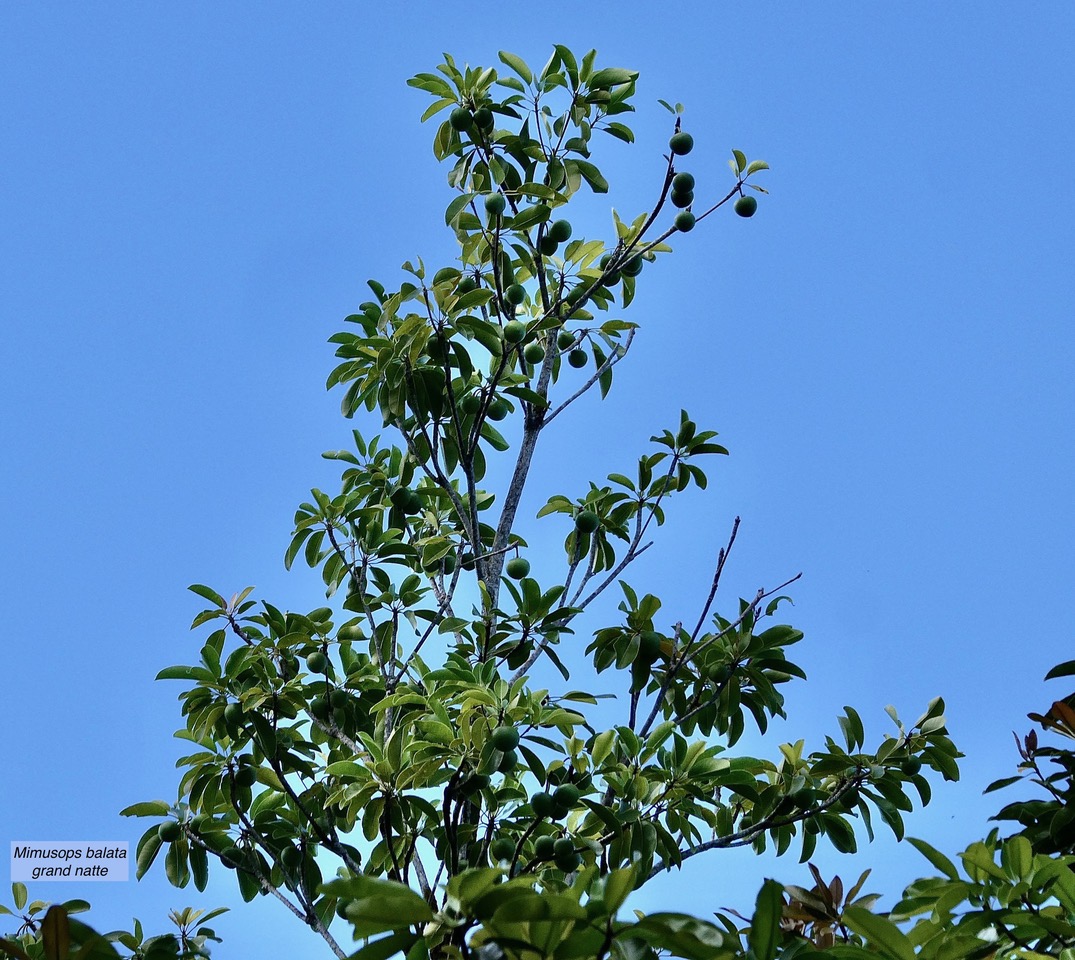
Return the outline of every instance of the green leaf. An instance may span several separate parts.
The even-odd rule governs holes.
[[[590,89],[605,89],[634,81],[639,77],[638,72],[620,68],[611,67],[602,69],[593,74],[589,83]]]
[[[861,907],[846,907],[843,914],[844,922],[856,933],[863,937],[872,945],[877,947],[879,953],[890,960],[915,960],[915,953],[910,940],[889,920]]]
[[[913,845],[921,854],[929,860],[932,865],[953,880],[959,880],[959,874],[953,863],[942,853],[923,840],[912,837],[906,837],[907,841]]]
[[[1075,660],[1071,660],[1062,663],[1055,666],[1046,674],[1044,679],[1047,680],[1062,677],[1075,675]]]
[[[746,169],[746,175],[748,176],[761,170],[769,169],[769,164],[761,160],[756,160],[750,162]]]
[[[222,609],[226,609],[227,605],[223,598],[209,587],[201,584],[193,584],[188,587],[188,590],[197,594],[212,603],[213,603]]]
[[[386,960],[398,953],[408,951],[420,940],[419,935],[406,931],[392,934],[386,937],[370,942],[364,947],[349,956],[348,960]]]
[[[70,948],[70,936],[66,911],[61,905],[53,905],[46,913],[41,925],[41,932],[46,960],[67,960]]]
[[[136,803],[129,806],[120,811],[120,816],[134,816],[139,817],[150,816],[159,817],[168,815],[170,810],[169,804],[162,800],[156,800]]]
[[[533,73],[523,59],[512,53],[505,51],[499,51],[498,56],[500,60],[517,74],[529,85],[533,82]]]
[[[595,165],[586,161],[577,159],[574,159],[568,162],[574,165],[590,187],[594,193],[604,194],[608,192],[609,186],[607,182]]]
[[[748,937],[748,941],[756,960],[774,960],[781,938],[780,923],[784,901],[782,884],[772,879],[766,879],[759,891]]]
[[[550,208],[543,204],[539,204],[524,208],[510,220],[510,226],[511,230],[521,231],[540,223],[547,221],[551,215]]]
[[[333,881],[321,886],[322,892],[347,902],[344,911],[347,920],[353,924],[356,937],[368,937],[378,933],[401,929],[412,924],[426,923],[433,919],[433,913],[427,902],[417,893],[405,885],[391,881],[361,876]]]
[[[733,150],[732,152],[735,159],[736,174],[741,174],[747,165],[747,159],[744,153],[738,150]]]

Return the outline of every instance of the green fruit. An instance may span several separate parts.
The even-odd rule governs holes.
[[[904,774],[911,776],[918,774],[922,767],[922,761],[917,757],[909,757],[901,763],[901,769]]]
[[[338,631],[337,638],[341,641],[354,641],[361,640],[364,635],[362,628],[357,622],[352,622],[341,626]]]
[[[463,784],[462,789],[463,793],[467,795],[471,795],[487,788],[490,783],[490,777],[485,774],[479,774],[475,773]]]
[[[706,674],[707,678],[718,685],[726,682],[731,677],[732,671],[731,665],[720,663],[710,665],[706,669]]]
[[[333,709],[341,709],[346,708],[350,701],[350,695],[343,689],[337,688],[332,690],[330,697],[330,702]]]
[[[646,631],[640,637],[638,656],[645,662],[650,663],[654,662],[660,654],[661,636],[654,631]]]
[[[495,121],[492,111],[486,107],[482,107],[474,112],[474,121],[479,129],[485,132],[492,131]]]
[[[329,660],[325,653],[319,651],[315,651],[306,658],[306,664],[309,671],[313,673],[324,673],[327,669],[329,665]]]
[[[477,280],[471,275],[464,275],[459,281],[457,285],[457,293],[461,294],[461,295],[472,291],[477,288]]]
[[[569,855],[561,857],[559,856],[555,857],[555,863],[558,869],[566,873],[572,873],[581,865],[582,859],[580,855],[572,851]]]
[[[693,191],[682,193],[673,190],[670,196],[670,200],[673,205],[678,208],[685,208],[690,206],[694,200],[694,195]]]
[[[224,710],[223,715],[225,721],[229,726],[238,727],[242,725],[244,714],[242,707],[237,703],[228,703]]]
[[[234,870],[239,866],[242,861],[242,854],[238,847],[233,846],[220,853],[220,858],[222,865],[228,869]]]
[[[736,201],[734,205],[735,212],[741,217],[748,218],[753,216],[757,209],[757,201],[755,197],[751,196],[740,196]]]
[[[557,787],[553,794],[554,800],[557,806],[562,809],[567,810],[573,809],[578,802],[581,796],[580,788],[568,782]]]
[[[303,858],[302,854],[298,847],[288,845],[281,850],[280,858],[280,862],[285,869],[292,871],[296,869],[302,864]]]
[[[527,329],[525,322],[517,320],[511,320],[503,327],[503,333],[505,341],[512,344],[517,344],[523,341],[526,335]]]
[[[635,255],[628,259],[621,267],[621,272],[624,276],[635,277],[641,273],[644,265],[644,258],[640,255]]]
[[[567,857],[576,852],[573,840],[567,837],[562,837],[554,840],[553,855],[558,859]]]
[[[518,746],[520,739],[520,735],[517,729],[511,726],[503,725],[496,727],[491,736],[491,740],[495,748],[502,751],[511,750]]]
[[[524,287],[520,284],[516,283],[509,286],[505,291],[505,299],[511,304],[516,306],[522,304],[526,297],[526,292]]]
[[[401,508],[405,514],[414,514],[420,512],[423,507],[423,501],[420,494],[415,491],[408,490],[407,495],[403,500]]]
[[[505,568],[507,574],[511,579],[519,580],[525,577],[529,574],[531,566],[529,561],[525,558],[521,557],[515,557],[507,561]]]
[[[460,559],[462,569],[469,572],[475,570],[476,566],[475,556],[469,552],[465,552]]]
[[[254,766],[241,766],[235,771],[234,778],[236,785],[244,788],[253,786],[256,779],[256,774]]]
[[[469,110],[461,106],[452,110],[449,116],[449,124],[455,130],[461,132],[466,130],[473,124],[473,118]]]
[[[523,352],[523,356],[527,363],[535,365],[539,364],[545,359],[545,349],[543,345],[537,342],[534,342],[527,345]]]
[[[557,346],[561,351],[566,350],[571,347],[575,343],[576,337],[572,332],[565,330],[561,330],[557,336]]]
[[[575,517],[575,526],[578,531],[585,534],[590,534],[597,530],[600,523],[598,515],[592,511],[587,510],[583,510]]]
[[[455,554],[446,554],[440,563],[444,574],[449,575],[453,573],[456,567],[456,558]]]
[[[572,227],[569,221],[563,219],[553,222],[548,231],[548,236],[552,237],[556,242],[561,243],[566,242],[570,237],[572,233]]]
[[[162,842],[171,843],[177,840],[181,834],[182,830],[179,823],[175,821],[165,821],[159,825],[157,832],[158,837]]]
[[[814,802],[815,798],[814,792],[811,788],[805,787],[792,793],[790,796],[795,805],[800,809],[804,810],[810,808]]]
[[[689,232],[694,228],[696,221],[696,217],[692,212],[684,210],[677,214],[674,220],[674,224],[677,230],[681,232]]]
[[[487,413],[489,420],[499,421],[504,419],[510,413],[510,408],[506,400],[498,397],[488,407]]]
[[[504,752],[500,761],[497,765],[497,771],[504,773],[508,773],[514,769],[518,763],[518,753],[514,750],[509,750]]]
[[[514,855],[516,846],[512,840],[506,837],[499,837],[492,842],[489,849],[491,856],[494,861],[499,861],[511,859]]]
[[[684,172],[674,175],[672,182],[672,190],[681,193],[692,191],[695,186],[695,178],[689,173]]]
[[[556,804],[553,796],[546,792],[542,791],[533,795],[530,799],[530,803],[536,818],[543,819],[554,816],[556,809]]]
[[[535,858],[539,860],[547,860],[552,859],[554,852],[554,846],[555,842],[553,838],[549,836],[541,836],[535,842],[534,848]]]
[[[574,368],[581,368],[587,365],[588,357],[586,352],[579,347],[570,351],[568,358],[569,365]]]
[[[538,243],[538,248],[541,254],[545,256],[551,256],[555,254],[558,248],[558,243],[552,236],[546,235],[541,237]]]
[[[312,716],[316,719],[323,719],[327,717],[329,708],[328,703],[323,697],[317,696],[310,701],[309,709]]]
[[[694,142],[692,136],[688,133],[682,131],[675,134],[670,138],[669,147],[673,154],[680,156],[688,155],[693,148]]]
[[[461,400],[459,404],[460,410],[466,415],[472,416],[477,413],[481,403],[479,395],[475,393],[471,393],[465,395]]]
[[[484,204],[487,213],[492,216],[498,216],[504,213],[506,206],[506,199],[503,194],[497,193],[488,195],[485,199]]]

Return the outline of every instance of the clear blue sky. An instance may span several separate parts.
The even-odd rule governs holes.
[[[733,516],[744,517],[724,603],[803,571],[789,618],[807,633],[797,652],[811,679],[788,694],[789,718],[759,752],[801,736],[817,747],[846,702],[858,708],[874,741],[889,729],[886,703],[912,721],[934,694],[947,698],[950,732],[967,755],[960,785],[937,783],[935,805],[909,818],[909,831],[953,853],[980,834],[1004,795],[981,798],[984,785],[1015,767],[1011,731],[1067,688],[1041,682],[1049,666],[1072,655],[1068,610],[1075,567],[1072,176],[1075,12],[1066,4],[885,5],[686,5],[673,14],[652,5],[492,4],[11,3],[0,11],[0,279],[4,629],[0,851],[20,839],[136,839],[144,825],[116,815],[133,800],[175,797],[179,684],[151,682],[158,668],[196,658],[191,581],[230,592],[251,583],[280,606],[310,609],[320,595],[312,579],[281,570],[293,510],[311,486],[335,483],[319,452],[345,445],[350,430],[322,385],[333,360],[326,339],[363,298],[367,276],[398,283],[400,262],[415,255],[440,265],[453,255],[441,213],[450,196],[419,117],[429,98],[404,83],[448,51],[473,64],[493,62],[500,47],[542,63],[556,41],[641,71],[637,145],[602,147],[613,194],[588,201],[587,233],[607,231],[609,205],[637,213],[650,201],[669,130],[657,97],[684,102],[700,191],[723,195],[732,146],[773,165],[756,218],[713,217],[645,277],[633,316],[644,328],[608,402],[590,404],[541,451],[533,483],[547,494],[624,467],[684,406],[731,447],[708,492],[683,501],[633,581],[664,598],[667,612],[697,610]],[[268,901],[245,908],[226,883],[176,892],[157,870],[140,884],[36,884],[35,896],[91,898],[97,923],[117,927],[136,914],[159,929],[168,906],[238,904],[218,925],[228,939],[219,956],[283,955],[313,946],[310,934]],[[805,867],[742,855],[705,857],[648,889],[638,905],[695,910],[739,906],[766,874],[802,883]],[[818,856],[825,872],[876,869],[872,888],[893,895],[929,865],[886,837],[854,857]]]

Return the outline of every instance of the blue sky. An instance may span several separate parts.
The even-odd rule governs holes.
[[[675,610],[697,611],[733,516],[743,517],[724,604],[803,571],[788,618],[807,633],[797,655],[811,679],[788,692],[789,720],[753,749],[771,756],[785,739],[819,746],[846,702],[858,708],[874,741],[889,729],[886,703],[912,721],[935,694],[946,697],[951,735],[967,755],[960,784],[937,783],[932,807],[909,818],[909,831],[953,853],[980,834],[1004,795],[981,797],[982,787],[1015,767],[1011,731],[1068,689],[1041,681],[1047,668],[1072,654],[1066,611],[1075,567],[1073,317],[1073,14],[1067,5],[1035,5],[1014,16],[1010,5],[684,5],[673,14],[628,1],[611,13],[570,4],[362,5],[111,4],[7,4],[0,14],[0,322],[4,331],[0,492],[8,521],[0,561],[6,609],[0,850],[14,839],[130,839],[143,827],[116,814],[133,800],[175,797],[179,683],[152,683],[158,668],[197,657],[192,581],[230,592],[251,584],[279,606],[311,609],[321,596],[312,578],[281,569],[293,511],[311,486],[336,482],[320,451],[346,445],[350,430],[322,385],[333,360],[326,339],[365,296],[366,277],[397,283],[403,259],[449,263],[454,251],[441,214],[451,195],[429,149],[434,127],[417,123],[428,97],[404,84],[447,52],[487,65],[505,48],[541,65],[555,41],[641,71],[634,147],[608,142],[598,160],[613,186],[610,196],[584,199],[577,220],[590,236],[609,235],[609,206],[637,214],[652,198],[669,129],[657,97],[684,102],[700,192],[722,196],[730,184],[725,158],[734,146],[773,165],[756,218],[712,217],[645,276],[632,318],[643,327],[608,402],[586,402],[538,455],[529,507],[632,463],[650,436],[688,411],[730,446],[706,494],[686,496],[631,580]],[[168,906],[233,904],[219,956],[310,948],[310,934],[273,904],[244,905],[223,881],[205,893],[173,891],[157,871],[139,884],[35,884],[41,898],[88,897],[101,927],[121,926],[132,914],[161,929]],[[740,853],[698,859],[639,898],[643,909],[740,907],[766,874],[802,883],[806,868]],[[872,888],[891,897],[928,867],[913,850],[884,838],[853,857],[817,856],[825,873],[875,869]]]

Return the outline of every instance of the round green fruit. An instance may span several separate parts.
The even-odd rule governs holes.
[[[466,415],[472,416],[477,413],[481,403],[479,395],[475,393],[470,393],[463,396],[459,404],[460,410]]]
[[[341,709],[346,708],[350,701],[350,695],[343,689],[337,688],[332,690],[330,697],[330,702],[333,709]]]
[[[531,568],[531,564],[526,558],[520,557],[515,557],[507,561],[505,568],[507,574],[511,579],[519,580],[525,577],[529,574]]]
[[[597,530],[600,523],[598,515],[592,511],[587,510],[583,510],[575,517],[575,526],[578,531],[585,534],[590,534]]]
[[[572,233],[572,227],[569,221],[562,219],[553,222],[548,231],[548,235],[560,243],[566,242],[570,237]]]
[[[543,819],[554,816],[556,810],[556,804],[553,796],[546,792],[541,791],[534,794],[530,799],[531,806],[535,815],[538,819]]]
[[[576,368],[581,368],[586,366],[588,359],[586,352],[579,347],[570,351],[568,355],[568,362],[571,367]]]
[[[342,625],[339,629],[337,635],[338,640],[343,641],[354,641],[361,640],[364,635],[361,625],[357,622],[353,622]]]
[[[695,178],[689,173],[684,172],[674,175],[672,182],[672,190],[681,193],[692,191],[695,186]]]
[[[506,198],[500,193],[489,194],[485,199],[484,204],[487,213],[492,216],[498,216],[504,213],[506,206]]]
[[[510,839],[506,837],[499,837],[493,841],[489,848],[493,861],[499,861],[511,859],[514,855],[515,851],[515,843]]]
[[[256,774],[254,766],[241,766],[235,771],[234,778],[236,785],[244,788],[253,786],[256,779]]]
[[[642,271],[644,264],[644,258],[640,255],[635,255],[628,259],[621,267],[621,272],[624,276],[633,277],[637,277]]]
[[[222,865],[228,869],[234,870],[239,866],[242,861],[242,854],[238,847],[233,846],[220,853],[220,858]]]
[[[526,297],[526,292],[524,287],[520,284],[516,283],[509,286],[505,291],[505,299],[512,305],[516,306],[522,304]]]
[[[639,648],[638,655],[645,663],[653,663],[658,657],[660,653],[661,635],[654,631],[646,631],[639,637]]]
[[[682,193],[673,190],[670,196],[670,200],[674,207],[681,209],[688,207],[694,202],[694,195],[693,191],[689,191]]]
[[[452,110],[449,116],[449,124],[456,131],[461,132],[469,129],[473,122],[473,118],[469,110],[461,106]]]
[[[539,364],[545,359],[545,349],[543,345],[537,342],[533,342],[524,347],[523,356],[527,363],[535,365]]]
[[[480,130],[487,132],[493,129],[495,121],[492,111],[486,107],[482,107],[474,112],[474,121]]]
[[[522,342],[526,335],[527,329],[525,322],[517,320],[511,320],[504,326],[503,331],[504,338],[508,343],[515,344]]]
[[[280,861],[285,869],[292,871],[298,868],[302,863],[303,859],[302,854],[299,848],[290,844],[281,850]]]
[[[463,294],[468,293],[477,288],[477,280],[471,275],[464,275],[459,281],[456,289],[459,294]]]
[[[158,837],[162,842],[171,843],[179,839],[182,830],[179,823],[175,821],[165,821],[159,825],[157,832]]]
[[[688,155],[693,148],[694,144],[693,137],[688,133],[682,131],[675,134],[670,138],[669,147],[673,154],[680,156]]]
[[[313,673],[324,673],[327,669],[329,665],[328,657],[321,651],[315,651],[306,658],[306,664],[309,671]]]
[[[408,490],[407,496],[403,500],[401,508],[405,514],[414,514],[420,512],[423,507],[423,501],[421,495],[414,491]]]
[[[696,221],[696,217],[692,212],[684,210],[677,214],[674,220],[674,224],[677,230],[681,232],[689,232],[694,228]]]
[[[310,714],[316,719],[326,719],[329,709],[328,702],[322,697],[319,696],[312,699],[309,706]]]
[[[556,867],[564,873],[572,873],[581,865],[582,859],[579,854],[572,851],[570,854],[562,857],[556,855],[555,860]]]
[[[553,851],[554,855],[557,859],[567,857],[576,852],[573,840],[568,837],[562,837],[555,840]]]
[[[508,773],[515,769],[518,763],[518,753],[514,750],[509,750],[504,752],[500,761],[497,765],[497,770],[502,773]]]
[[[242,707],[237,703],[228,703],[223,712],[224,721],[229,725],[237,727],[242,725],[244,714]]]
[[[460,559],[460,562],[462,569],[469,572],[475,570],[476,566],[476,561],[474,555],[469,552],[464,552]]]
[[[757,209],[757,201],[755,197],[751,196],[740,196],[736,201],[734,205],[735,212],[741,217],[748,218],[753,216]]]
[[[471,795],[487,788],[490,783],[490,777],[486,774],[481,774],[475,773],[463,784],[462,789],[463,793],[467,795]]]
[[[504,725],[496,727],[491,736],[491,740],[495,748],[502,751],[506,751],[511,750],[517,747],[520,741],[520,735],[517,729],[511,726]]]
[[[488,407],[487,413],[489,420],[499,421],[505,419],[510,411],[510,407],[505,399],[497,397]]]
[[[922,767],[922,761],[917,757],[909,757],[902,762],[901,767],[902,772],[906,775],[911,776],[918,774]]]
[[[566,330],[561,330],[557,336],[557,348],[562,351],[569,349],[575,343],[576,337],[574,333]]]
[[[575,785],[568,782],[557,787],[553,794],[554,801],[559,808],[567,810],[573,809],[578,802],[581,796],[581,790]]]
[[[555,254],[558,248],[558,242],[551,235],[546,235],[541,237],[538,243],[538,248],[541,254],[545,256],[551,256]]]
[[[535,858],[539,860],[548,860],[553,858],[555,840],[549,836],[541,836],[535,841],[534,850]]]
[[[442,558],[441,565],[443,571],[445,575],[450,575],[455,572],[456,564],[456,558],[455,554],[449,553]]]

